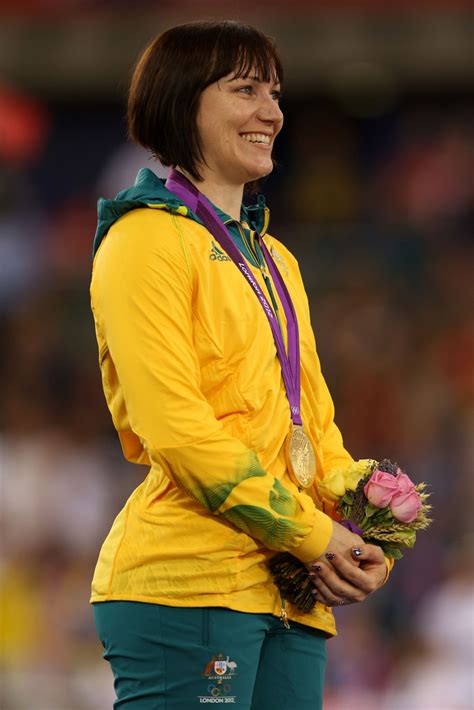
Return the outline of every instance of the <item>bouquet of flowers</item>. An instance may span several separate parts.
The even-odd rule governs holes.
[[[332,517],[352,531],[362,537],[366,543],[380,546],[387,557],[398,559],[402,557],[402,550],[414,547],[417,531],[427,528],[431,521],[428,515],[430,508],[424,482],[417,485],[396,465],[385,459],[379,463],[373,460],[360,460],[345,468],[333,468],[318,485],[318,490],[324,500],[332,504]],[[270,560],[269,566],[275,581],[284,598],[295,604],[298,609],[305,612],[310,611],[316,603],[311,593],[313,586],[303,563],[288,553],[279,553]]]

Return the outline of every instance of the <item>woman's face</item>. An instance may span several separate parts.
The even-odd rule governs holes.
[[[280,88],[279,84],[274,82],[261,82],[252,73],[246,78],[233,78],[233,73],[210,85],[202,92],[197,117],[197,127],[203,155],[207,165],[200,165],[198,169],[204,180],[209,179],[224,184],[240,186],[269,174],[273,167],[271,156],[274,141],[283,124],[283,115],[279,106]]]

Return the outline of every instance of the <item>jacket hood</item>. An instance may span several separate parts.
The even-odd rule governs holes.
[[[103,239],[113,224],[128,212],[134,209],[146,207],[160,208],[190,218],[201,224],[201,220],[176,196],[165,187],[165,180],[157,177],[149,168],[142,168],[137,174],[134,185],[118,193],[114,199],[98,198],[98,222],[93,244],[93,255],[95,255]],[[265,204],[265,199],[263,195],[257,195],[257,204],[249,206],[242,206],[242,218],[253,228],[257,229],[261,235],[265,234],[269,220],[269,211]],[[232,221],[230,217],[217,208],[217,212],[224,222]]]

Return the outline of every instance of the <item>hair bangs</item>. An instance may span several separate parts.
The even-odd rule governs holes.
[[[224,23],[214,48],[212,65],[212,69],[205,85],[211,84],[228,75],[233,75],[233,78],[246,78],[251,76],[262,82],[268,82],[283,83],[283,69],[275,47],[271,39],[259,32],[255,28],[230,21]]]

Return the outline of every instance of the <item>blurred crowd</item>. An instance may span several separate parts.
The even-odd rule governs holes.
[[[278,166],[263,188],[272,211],[271,232],[287,244],[299,259],[308,292],[319,353],[336,406],[336,418],[352,456],[396,459],[417,482],[427,481],[432,497],[434,523],[394,570],[386,587],[365,604],[336,610],[341,635],[330,642],[325,710],[465,710],[474,707],[471,673],[474,659],[473,527],[474,481],[472,474],[473,375],[472,264],[474,213],[474,109],[467,99],[446,103],[441,98],[407,99],[378,116],[356,117],[329,101],[288,101],[286,123],[277,154]],[[102,710],[112,705],[112,679],[94,630],[88,601],[91,577],[100,545],[121,505],[147,472],[124,462],[102,394],[88,293],[97,196],[110,197],[132,182],[139,166],[163,171],[149,156],[125,142],[122,111],[116,106],[41,106],[31,99],[3,89],[0,96],[0,140],[0,499],[0,637],[1,709],[10,710]]]

